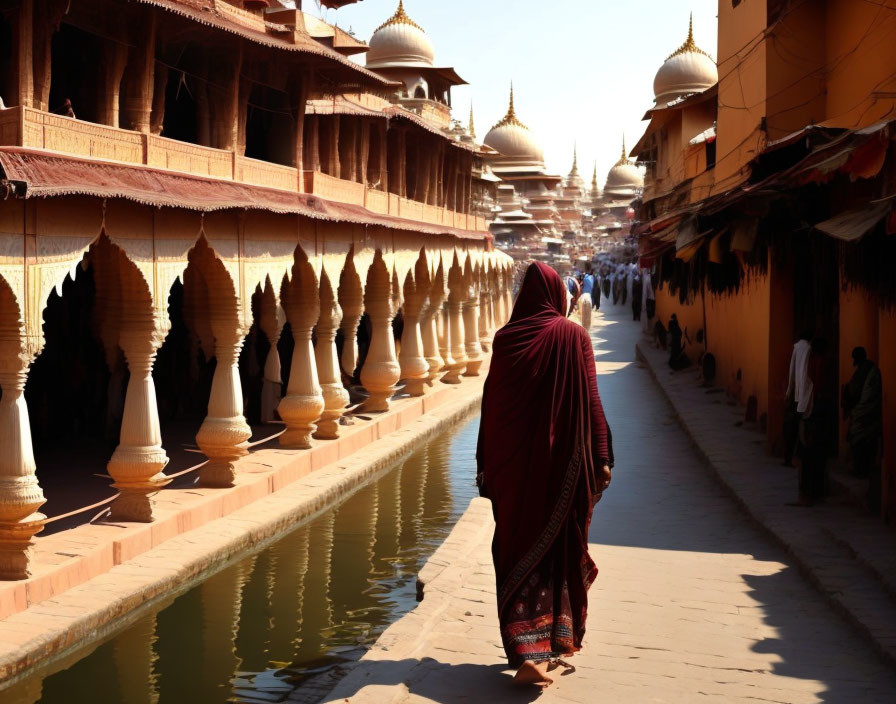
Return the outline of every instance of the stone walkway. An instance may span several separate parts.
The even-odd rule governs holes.
[[[592,591],[585,651],[573,658],[578,671],[560,678],[544,695],[512,687],[498,637],[489,546],[491,527],[488,503],[477,499],[444,546],[436,553],[423,572],[426,598],[417,609],[390,628],[361,663],[325,701],[385,704],[389,702],[557,702],[605,703],[630,702],[808,703],[821,702],[859,704],[895,701],[896,673],[800,574],[788,554],[752,523],[699,457],[644,365],[634,362],[634,346],[641,332],[618,307],[596,317],[599,385],[613,430],[618,462],[613,485],[597,508],[590,536],[592,555],[602,571]]]

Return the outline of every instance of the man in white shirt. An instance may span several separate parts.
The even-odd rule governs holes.
[[[793,466],[792,461],[796,446],[799,430],[799,424],[804,415],[811,413],[811,407],[813,395],[813,385],[808,372],[808,365],[811,348],[810,339],[812,335],[811,331],[804,331],[794,346],[790,364],[786,396],[787,400],[787,409],[785,413],[784,434],[785,451],[784,466]]]

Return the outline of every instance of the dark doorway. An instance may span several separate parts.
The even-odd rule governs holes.
[[[169,138],[194,144],[198,144],[199,138],[196,91],[197,87],[194,80],[183,71],[176,69],[169,69],[166,90],[165,111],[163,125],[162,136]]]
[[[252,89],[248,106],[246,142],[246,157],[289,166],[295,165],[295,150],[291,147],[294,143],[295,119],[291,112],[287,93],[263,86],[256,85]]]
[[[103,89],[99,71],[105,61],[102,39],[64,22],[53,36],[51,47],[51,78],[49,108],[51,112],[62,113],[65,100],[70,100],[77,119],[92,122],[99,122],[99,91]]]

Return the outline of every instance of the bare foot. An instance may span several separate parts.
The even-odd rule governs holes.
[[[525,685],[533,685],[544,688],[553,683],[553,679],[547,675],[549,664],[547,661],[536,663],[530,660],[525,660],[513,678],[515,683]]]

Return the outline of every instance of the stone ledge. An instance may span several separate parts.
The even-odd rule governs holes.
[[[311,520],[370,481],[421,444],[472,411],[481,400],[483,377],[465,380],[461,386],[440,388],[431,396],[395,403],[396,408],[380,417],[385,421],[403,413],[405,428],[396,423],[392,432],[356,451],[351,456],[299,477],[275,491],[251,500],[255,492],[243,494],[244,504],[221,516],[132,555],[128,560],[15,614],[0,622],[0,681],[5,688],[32,674],[37,668],[59,670],[80,658],[86,646],[105,638],[235,561],[276,541],[300,523]],[[269,456],[308,457],[311,452],[268,450]],[[413,417],[407,412],[413,403],[421,409]],[[270,488],[270,475],[260,478]],[[217,491],[237,493],[238,488]],[[260,452],[249,457],[259,461]]]
[[[765,451],[765,442],[755,431],[739,425],[734,414],[718,412],[722,400],[717,396],[710,399],[703,388],[697,386],[695,373],[672,372],[666,363],[666,356],[646,339],[636,343],[636,356],[647,368],[671,407],[679,423],[698,452],[730,495],[764,532],[787,551],[803,575],[824,594],[834,608],[849,620],[872,644],[882,657],[896,664],[896,557],[896,535],[876,518],[860,512],[853,506],[828,503],[805,509],[785,505],[797,498],[797,478],[795,472],[784,468]]]

